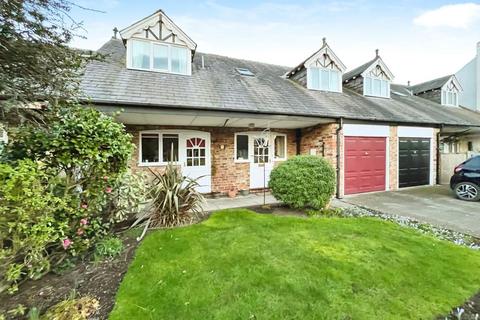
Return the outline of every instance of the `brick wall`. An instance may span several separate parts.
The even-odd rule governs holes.
[[[398,140],[398,126],[390,126],[389,148],[389,190],[398,190],[398,147],[399,149]]]
[[[234,137],[236,132],[257,131],[260,129],[236,128],[202,127],[143,126],[128,126],[126,130],[133,135],[133,140],[137,148],[131,161],[131,165],[134,170],[149,172],[149,168],[160,173],[164,168],[163,166],[156,166],[152,167],[138,166],[139,160],[139,132],[145,130],[158,130],[167,129],[190,130],[197,130],[211,133],[211,154],[212,176],[212,192],[219,192],[224,193],[233,188],[238,190],[249,189],[250,179],[250,170],[249,163],[234,163]],[[296,154],[295,130],[287,129],[271,129],[274,132],[287,134],[287,156],[290,157]]]

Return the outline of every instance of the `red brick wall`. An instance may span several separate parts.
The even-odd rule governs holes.
[[[390,126],[389,148],[389,190],[398,190],[398,147],[399,149],[398,140],[398,126]]]
[[[145,171],[149,172],[149,168],[159,172],[165,168],[161,166],[150,167],[138,166],[139,160],[139,152],[138,148],[139,140],[139,132],[145,130],[158,130],[167,129],[190,130],[196,130],[210,132],[211,136],[211,153],[212,175],[212,192],[220,192],[224,193],[233,188],[238,190],[249,189],[250,179],[250,174],[249,163],[234,163],[234,137],[236,132],[257,131],[260,129],[236,128],[202,127],[143,126],[128,126],[127,129],[133,136],[133,140],[137,148],[131,161],[131,165],[134,170]],[[285,129],[272,129],[272,132],[283,133],[287,134],[287,156],[290,157],[296,154],[295,130]]]

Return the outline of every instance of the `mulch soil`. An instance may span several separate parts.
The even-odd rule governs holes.
[[[63,300],[71,296],[73,289],[76,296],[90,296],[96,298],[99,302],[100,306],[96,313],[92,315],[91,319],[107,319],[115,303],[115,296],[121,281],[128,268],[129,264],[133,257],[135,249],[138,244],[134,236],[124,234],[120,235],[124,243],[124,249],[123,253],[114,259],[97,262],[89,261],[85,261],[81,262],[71,269],[61,274],[50,273],[38,280],[29,280],[21,285],[18,292],[14,295],[0,294],[0,314],[15,308],[20,304],[26,307],[28,312],[29,309],[35,307],[43,313],[50,307]]]

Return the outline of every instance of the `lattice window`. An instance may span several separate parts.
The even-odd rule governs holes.
[[[204,138],[193,138],[187,139],[186,144],[186,166],[190,167],[195,166],[206,166],[206,142]]]
[[[254,163],[268,163],[269,161],[269,145],[268,141],[264,138],[256,138],[254,141]]]

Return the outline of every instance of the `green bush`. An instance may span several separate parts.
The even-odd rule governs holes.
[[[126,219],[135,213],[139,205],[140,197],[131,195],[140,190],[141,179],[129,173],[126,168],[133,149],[130,135],[125,132],[123,125],[117,123],[111,118],[93,109],[80,107],[72,107],[50,117],[49,130],[29,124],[18,128],[3,153],[4,163],[0,165],[0,293],[8,288],[11,293],[17,289],[18,283],[28,278],[37,279],[70,256],[78,256],[91,248],[100,240],[111,233],[113,224]]]
[[[335,191],[335,172],[331,164],[323,158],[315,156],[295,156],[274,168],[271,173],[269,183],[269,187],[275,198],[294,208],[300,209],[305,208],[322,209],[328,206]]]
[[[107,237],[107,238],[100,240],[95,246],[95,255],[96,259],[104,257],[108,258],[112,258],[120,254],[123,250],[123,243],[121,239],[114,237]]]

